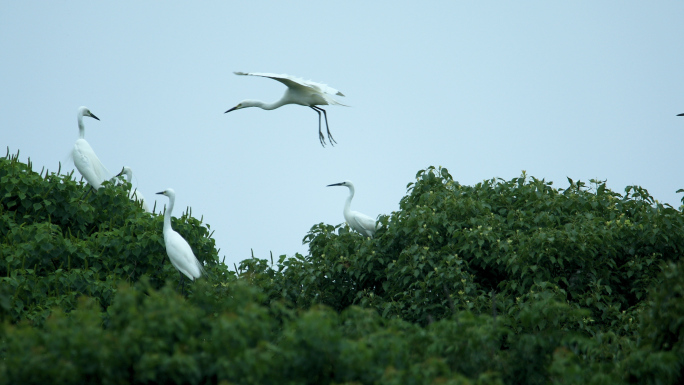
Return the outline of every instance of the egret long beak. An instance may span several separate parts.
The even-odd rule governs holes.
[[[99,121],[100,119],[96,116],[94,114],[90,113],[90,117],[91,117]]]
[[[225,113],[231,112],[232,111],[238,109],[238,106],[234,107],[224,112]]]
[[[117,177],[123,175],[124,171],[123,167],[121,171],[121,172],[116,175]]]
[[[340,182],[342,183],[331,184],[326,186],[327,187],[335,186],[339,186],[343,185],[344,182]]]
[[[161,195],[165,195],[164,192],[157,192],[159,193],[155,193]]]
[[[684,116],[684,113],[680,114],[676,115],[678,116]]]

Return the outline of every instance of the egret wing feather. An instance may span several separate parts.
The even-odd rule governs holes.
[[[325,84],[320,83],[284,74],[260,73],[233,72],[237,75],[259,76],[273,79],[278,81],[291,88],[308,88],[318,93],[342,96],[346,96],[339,91]]]
[[[351,212],[352,216],[350,226],[357,231],[367,236],[372,237],[376,230],[376,221],[370,217],[364,214],[354,211]]]
[[[172,230],[164,233],[164,235],[167,253],[174,267],[190,279],[193,280],[200,277],[203,271],[201,264],[196,258],[190,246],[184,238],[174,230]]]
[[[78,139],[75,144],[72,153],[72,158],[77,169],[90,185],[96,189],[100,187],[102,183],[109,178],[110,173],[101,162],[87,141],[83,139]]]

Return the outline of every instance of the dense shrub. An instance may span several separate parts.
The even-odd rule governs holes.
[[[323,303],[339,310],[353,304],[375,307],[384,316],[395,316],[423,324],[449,316],[456,311],[469,310],[479,313],[513,313],[518,311],[520,301],[537,291],[549,290],[574,307],[591,310],[586,322],[576,326],[593,333],[622,326],[620,333],[627,334],[635,331],[625,324],[627,311],[636,311],[650,287],[654,284],[662,262],[680,260],[684,246],[684,216],[672,207],[655,202],[643,188],[629,186],[624,197],[607,189],[604,182],[592,181],[592,188],[571,180],[569,189],[554,189],[549,182],[523,176],[510,181],[490,180],[471,187],[457,184],[444,168],[419,171],[416,183],[409,184],[409,193],[400,203],[400,210],[380,219],[384,226],[372,240],[349,230],[347,226],[315,225],[305,239],[310,245],[310,256],[279,260],[278,266],[269,266],[266,260],[244,261],[243,269],[266,276],[263,285],[273,281],[273,297],[285,296],[297,304]]]
[[[104,310],[110,305],[119,281],[134,282],[147,275],[155,288],[161,287],[167,279],[177,279],[178,273],[168,261],[164,246],[161,215],[152,215],[143,211],[138,205],[128,199],[129,183],[104,182],[105,187],[95,191],[82,182],[78,183],[72,179],[73,174],[63,175],[47,171],[39,173],[33,172],[30,165],[18,161],[18,155],[0,158],[0,268],[0,296],[4,296],[9,305],[0,315],[14,322],[25,319],[41,324],[55,306],[67,311],[74,309],[78,296],[86,295],[95,299]],[[227,270],[219,263],[214,240],[210,237],[209,228],[186,212],[178,219],[174,219],[174,228],[188,240],[198,258],[210,267],[216,266],[212,274],[225,275]]]
[[[9,155],[0,164],[0,383],[123,383],[358,384],[606,384],[635,383],[676,384],[684,381],[684,347],[681,337],[684,327],[684,218],[680,211],[654,201],[646,190],[630,185],[623,196],[608,189],[603,182],[593,181],[588,185],[570,180],[568,189],[556,189],[548,182],[523,175],[512,180],[488,180],[474,186],[461,186],[444,168],[420,170],[397,211],[379,219],[382,225],[375,238],[366,238],[341,225],[317,224],[303,240],[309,244],[309,254],[274,260],[252,258],[242,262],[234,275],[219,260],[208,227],[186,212],[173,226],[187,239],[210,274],[192,284],[186,298],[176,292],[178,274],[167,260],[161,235],[161,216],[148,214],[127,198],[130,185],[114,181],[94,193],[67,174],[35,172]]]

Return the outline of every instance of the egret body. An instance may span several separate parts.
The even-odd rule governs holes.
[[[278,81],[284,84],[287,88],[281,99],[272,103],[266,103],[261,101],[248,99],[241,102],[236,106],[226,111],[225,113],[244,108],[251,107],[258,107],[265,110],[273,110],[287,104],[296,104],[310,107],[319,114],[319,139],[322,145],[325,146],[325,138],[321,130],[321,111],[325,118],[328,139],[333,146],[336,142],[332,136],[329,129],[326,110],[316,106],[321,105],[338,105],[347,106],[332,98],[330,95],[345,96],[339,91],[326,85],[283,74],[282,75],[266,73],[253,73],[235,72],[236,75],[246,75],[267,77]]]
[[[89,144],[84,138],[84,130],[83,117],[85,116],[100,120],[100,119],[90,112],[89,108],[83,107],[79,107],[77,116],[79,129],[79,138],[75,143],[72,153],[72,157],[76,168],[86,181],[95,189],[99,189],[102,183],[109,178],[110,173],[101,162]]]
[[[130,192],[129,197],[130,199],[136,202],[141,202],[143,210],[147,212],[150,212],[149,206],[145,200],[143,194],[135,188]],[[122,172],[117,176],[125,175],[128,183],[132,183],[132,170],[130,167],[124,166]]]
[[[169,198],[169,205],[164,214],[164,218],[163,233],[167,254],[172,264],[181,274],[181,280],[184,286],[183,275],[193,280],[200,277],[204,271],[202,264],[196,258],[189,244],[182,236],[172,229],[171,222],[171,216],[175,201],[175,191],[170,188],[156,194],[164,195]]]
[[[344,217],[349,226],[354,230],[367,237],[373,237],[376,231],[377,225],[375,220],[366,215],[350,209],[350,205],[355,193],[354,184],[350,181],[345,181],[343,182],[329,185],[326,187],[335,186],[344,186],[348,187],[350,193],[346,200],[343,212]]]

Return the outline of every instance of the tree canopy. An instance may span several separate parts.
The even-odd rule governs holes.
[[[189,243],[208,274],[187,287],[185,298],[176,291],[178,274],[165,255],[161,215],[147,213],[127,197],[131,184],[115,179],[96,191],[60,172],[36,171],[8,153],[0,164],[0,384],[64,383],[313,384],[624,384],[633,383],[676,384],[684,381],[684,217],[680,210],[657,202],[641,187],[628,185],[623,194],[612,191],[601,181],[572,181],[565,190],[525,174],[511,180],[489,179],[470,187],[459,184],[444,167],[419,170],[395,213],[378,218],[381,226],[372,239],[354,232],[346,225],[315,224],[302,240],[310,246],[308,255],[244,260],[234,272],[221,263],[209,226],[186,212],[172,224]]]

